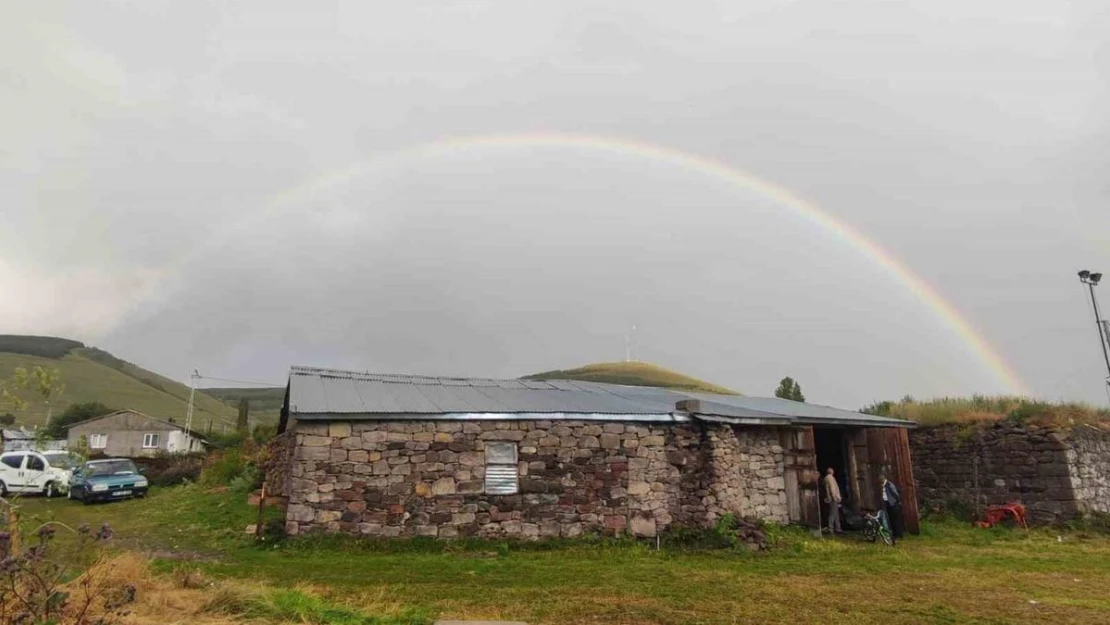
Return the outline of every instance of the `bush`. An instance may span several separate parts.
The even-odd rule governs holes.
[[[199,480],[205,457],[203,454],[163,454],[152,458],[141,458],[135,460],[137,465],[141,467],[152,485],[162,487],[179,485],[187,482],[195,482]]]
[[[99,546],[112,538],[112,529],[105,524],[95,534],[86,524],[75,530],[58,523],[45,523],[32,533],[37,543],[15,553],[9,552],[19,536],[19,529],[15,528],[15,536],[5,531],[0,539],[4,549],[0,556],[0,625],[48,624],[53,625],[108,625],[119,621],[135,598],[135,586],[115,583],[107,576]],[[68,549],[56,539],[59,528],[73,534],[75,539]],[[91,552],[92,566],[83,571],[80,563],[89,561]]]

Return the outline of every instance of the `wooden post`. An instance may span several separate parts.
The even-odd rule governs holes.
[[[8,503],[9,534],[10,532],[10,551],[9,556],[13,558],[19,555],[21,551],[21,535],[19,525],[19,516],[18,509],[14,506]]]
[[[264,481],[260,491],[260,496],[259,500],[255,535],[256,539],[262,536],[263,522],[263,517],[266,495],[266,485]]]

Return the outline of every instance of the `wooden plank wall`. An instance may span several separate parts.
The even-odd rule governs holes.
[[[863,500],[868,506],[878,506],[881,496],[878,487],[878,479],[881,474],[885,474],[899,489],[902,496],[905,527],[908,532],[915,534],[919,533],[919,513],[917,503],[917,496],[909,447],[908,432],[905,428],[865,428],[869,465],[863,477],[863,485],[871,497]]]

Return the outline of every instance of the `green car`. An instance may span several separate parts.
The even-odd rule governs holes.
[[[68,498],[80,500],[86,504],[100,501],[106,501],[142,497],[146,495],[149,485],[148,480],[130,459],[122,458],[111,458],[89,461],[74,470],[69,487]]]

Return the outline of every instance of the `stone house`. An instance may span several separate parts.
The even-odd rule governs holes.
[[[817,495],[818,467],[835,466],[848,502],[874,508],[877,476],[883,470],[904,488],[908,529],[916,532],[917,518],[906,432],[907,422],[774,398],[757,398],[572,381],[494,380],[370,374],[295,366],[291,372],[265,490],[286,499],[285,519],[288,534],[322,531],[382,536],[572,537],[586,533],[653,535],[672,526],[708,526],[724,514],[817,526],[823,514]]]
[[[165,421],[151,417],[135,410],[127,409],[77,423],[69,427],[67,436],[68,446],[73,449],[84,437],[91,452],[112,456],[133,457],[153,456],[162,453],[185,453],[203,451],[205,446],[205,438],[195,431],[187,432],[184,427],[171,421]]]
[[[987,505],[1020,502],[1026,506],[1031,520],[1040,523],[1052,523],[1070,520],[1091,513],[1110,513],[1110,431],[1089,426],[1063,427],[1004,421],[996,423],[960,426],[954,425],[918,428],[910,436],[914,467],[922,502],[930,506],[948,506],[955,503],[981,514]]]

